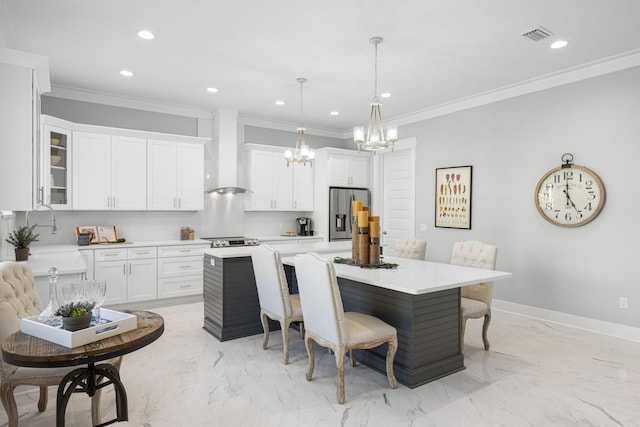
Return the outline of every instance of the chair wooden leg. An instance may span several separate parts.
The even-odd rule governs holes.
[[[290,321],[284,320],[280,322],[282,334],[283,346],[283,360],[285,365],[287,365],[289,361],[289,331]]]
[[[346,350],[342,347],[338,347],[334,349],[335,353],[335,357],[337,370],[337,400],[339,404],[343,404],[345,402],[344,379],[344,359],[346,354]]]
[[[0,387],[0,398],[7,414],[8,422],[8,427],[18,427],[18,414],[17,407],[13,393],[15,387],[14,387],[8,382],[3,382]]]
[[[350,349],[349,352],[351,364],[352,367],[355,367],[357,364],[356,357],[356,353],[354,349]]]
[[[393,337],[388,344],[388,349],[386,359],[386,366],[387,374],[391,388],[393,389],[397,388],[397,381],[394,372],[393,366],[396,353],[398,345],[397,341],[397,337]]]
[[[261,321],[264,333],[263,348],[263,349],[267,349],[267,347],[269,339],[269,330],[267,314],[263,311],[261,311]]]
[[[484,346],[485,350],[489,350],[490,346],[490,343],[489,343],[487,334],[489,325],[491,320],[491,311],[484,316],[484,320],[482,334]]]
[[[305,336],[305,346],[307,350],[309,362],[309,367],[306,376],[307,381],[311,381],[315,365],[315,358],[312,340],[309,336]]]
[[[38,408],[39,412],[44,412],[46,409],[48,401],[48,390],[47,386],[41,386],[39,387],[40,391],[38,403]]]

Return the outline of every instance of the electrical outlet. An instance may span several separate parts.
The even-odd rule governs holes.
[[[427,231],[427,224],[420,224],[420,230],[423,231]]]
[[[627,309],[628,307],[628,298],[626,297],[619,297],[619,308],[623,309]]]

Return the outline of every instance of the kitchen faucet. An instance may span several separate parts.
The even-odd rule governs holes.
[[[55,214],[53,208],[49,205],[42,203],[44,204],[40,204],[40,206],[48,208],[51,212],[51,224],[49,225],[41,225],[37,224],[34,226],[47,227],[51,227],[52,229],[51,235],[52,234],[57,234],[57,230]],[[29,227],[29,216],[32,211],[27,211],[26,216],[26,226]]]

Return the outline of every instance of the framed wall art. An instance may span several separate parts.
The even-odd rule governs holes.
[[[462,166],[458,167],[436,168],[435,227],[451,228],[471,229],[472,166]]]

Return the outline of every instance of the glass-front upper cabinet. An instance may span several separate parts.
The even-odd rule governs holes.
[[[49,205],[55,209],[71,209],[71,176],[70,172],[71,160],[71,139],[72,133],[70,130],[49,124],[45,122],[44,126],[43,139],[42,159],[41,163],[42,171],[40,179],[41,187],[39,197],[40,203],[44,203]]]

